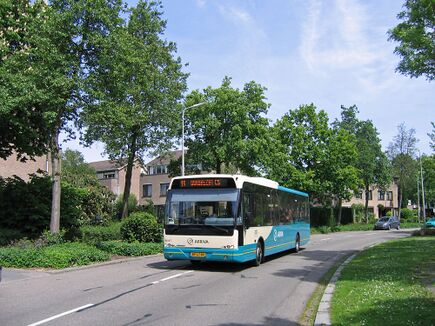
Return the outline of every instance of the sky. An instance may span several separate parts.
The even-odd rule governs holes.
[[[327,111],[330,121],[340,117],[341,105],[347,106],[356,105],[360,111],[359,119],[371,119],[379,132],[384,151],[397,133],[397,126],[404,121],[407,128],[415,128],[418,140],[417,146],[422,153],[431,153],[427,133],[432,131],[431,121],[435,121],[435,84],[422,77],[412,79],[394,71],[400,58],[393,53],[396,43],[388,41],[387,31],[398,24],[397,16],[405,0],[193,0],[162,0],[164,17],[168,21],[164,38],[177,44],[177,54],[184,63],[188,63],[184,70],[190,74],[188,81],[189,92],[195,89],[203,89],[208,86],[219,87],[225,75],[232,77],[233,87],[242,88],[244,84],[252,80],[267,88],[266,95],[270,108],[267,116],[273,123],[291,109],[295,109],[304,104],[314,103],[318,109]],[[68,142],[61,147],[81,150],[87,162],[105,159],[102,155],[104,144],[96,144],[90,148],[83,148],[76,142]],[[137,1],[129,1],[129,5],[135,5]]]

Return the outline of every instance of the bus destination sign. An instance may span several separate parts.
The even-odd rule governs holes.
[[[184,179],[178,179],[173,181],[172,188],[175,189],[198,188],[235,188],[235,183],[233,179],[227,178],[199,178],[195,179],[189,178]]]

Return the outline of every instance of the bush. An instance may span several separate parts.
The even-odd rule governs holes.
[[[162,243],[144,243],[136,242],[130,243],[115,241],[106,241],[98,244],[97,247],[98,248],[109,253],[122,256],[141,256],[148,255],[157,254],[162,252]]]
[[[53,245],[60,244],[65,242],[65,235],[66,231],[63,229],[58,233],[52,233],[48,230],[45,230],[39,238],[34,242],[36,247],[41,247]]]
[[[417,216],[416,217],[416,213],[414,210],[406,208],[402,208],[401,211],[400,215],[401,220],[407,221],[411,221],[409,222],[415,221]]]
[[[0,178],[0,229],[20,230],[21,234],[15,233],[16,234],[8,233],[6,239],[0,241],[5,242],[12,240],[10,236],[14,235],[15,239],[23,237],[36,238],[45,230],[49,227],[50,222],[51,210],[52,183],[50,177],[33,175],[28,182],[17,177],[4,179]],[[79,225],[86,223],[97,216],[104,214],[108,215],[111,201],[110,196],[97,195],[102,189],[80,188],[71,185],[66,182],[62,182],[61,199],[61,216],[60,220],[62,228],[69,230],[77,229]],[[74,232],[70,232],[68,238],[74,238]],[[93,206],[97,201],[99,205]]]
[[[123,240],[130,242],[138,241],[141,242],[161,242],[162,238],[162,230],[161,225],[158,224],[155,216],[151,214],[141,212],[137,212],[130,215],[127,219],[122,222],[121,229],[121,235]]]
[[[62,244],[39,248],[31,247],[23,249],[19,247],[10,247],[0,248],[0,265],[4,267],[23,268],[43,267],[44,268],[64,268],[74,266],[80,266],[89,264],[98,261],[104,261],[110,259],[110,255],[107,253],[92,246],[81,243],[64,243]]]
[[[86,243],[92,244],[96,244],[103,241],[116,240],[121,240],[121,232],[120,230],[121,226],[121,222],[113,222],[106,226],[82,226],[80,229],[81,236],[81,240]]]

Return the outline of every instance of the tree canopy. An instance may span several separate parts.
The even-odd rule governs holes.
[[[394,52],[400,56],[401,60],[396,70],[401,73],[408,76],[413,77],[425,76],[430,81],[435,78],[435,4],[434,0],[406,0],[404,4],[404,10],[399,13],[396,17],[402,22],[388,32],[389,39],[401,43],[395,48]]]
[[[190,93],[186,98],[186,107],[198,103],[205,102],[206,104],[186,111],[186,145],[189,149],[188,156],[194,157],[197,163],[202,163],[204,170],[215,170],[218,174],[223,171],[242,172],[248,175],[256,175],[260,156],[263,146],[263,136],[267,133],[268,121],[265,115],[269,107],[264,94],[265,88],[252,81],[245,84],[242,90],[231,87],[231,78],[225,77],[220,87],[216,88],[208,87],[202,91],[196,90]]]
[[[112,160],[127,160],[127,171],[124,189],[124,206],[123,217],[128,214],[128,199],[130,191],[132,170],[135,159],[144,155],[146,151],[153,149],[168,149],[179,127],[181,112],[178,103],[185,91],[187,74],[183,73],[180,57],[175,59],[176,45],[162,38],[167,23],[162,19],[161,6],[159,2],[151,2],[139,1],[137,6],[128,10],[128,20],[117,26],[100,45],[101,50],[98,56],[98,67],[91,72],[85,82],[87,98],[81,117],[85,129],[84,140],[89,144],[96,140],[105,143],[105,151]]]

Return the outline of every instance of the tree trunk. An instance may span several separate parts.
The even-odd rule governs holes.
[[[342,198],[339,198],[338,201],[338,212],[337,225],[339,226],[341,225],[342,209]]]
[[[51,208],[50,233],[58,233],[60,229],[60,211],[61,189],[61,167],[60,150],[58,142],[58,133],[56,133],[52,136],[51,145],[51,150],[52,176],[52,203]]]
[[[134,164],[134,162],[136,154],[136,143],[137,135],[134,133],[132,137],[128,159],[127,164],[127,168],[126,173],[124,190],[123,199],[123,208],[121,217],[122,219],[127,217],[129,212],[128,211],[128,206],[131,184],[132,172]]]
[[[399,182],[398,189],[398,218],[400,222],[401,211],[402,199],[402,188]]]
[[[368,209],[369,193],[369,187],[370,186],[366,185],[365,192],[365,219],[367,225],[368,223]]]
[[[221,163],[222,162],[218,161],[216,163],[216,173],[219,174],[221,173]]]

